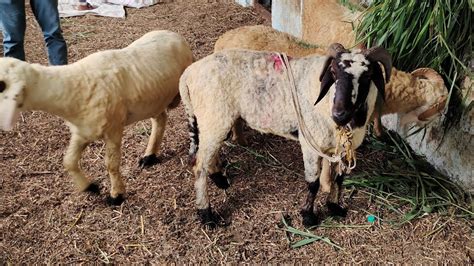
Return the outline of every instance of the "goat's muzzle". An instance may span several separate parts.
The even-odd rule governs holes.
[[[332,112],[332,118],[335,123],[339,126],[344,126],[349,123],[352,119],[353,117],[353,113],[352,108],[346,108],[348,107],[341,104],[337,104],[337,103],[333,105]]]

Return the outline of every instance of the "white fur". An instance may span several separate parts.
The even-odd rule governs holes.
[[[408,73],[397,70],[393,67],[391,81],[385,85],[386,96],[381,115],[392,113],[398,113],[402,117],[408,113],[417,115],[415,120],[410,114],[411,119],[405,118],[403,122],[415,122],[419,125],[423,125],[427,121],[421,121],[417,118],[420,113],[447,96],[448,91],[444,84],[435,80],[425,79],[413,76]],[[234,48],[242,48],[254,50],[283,52],[292,57],[304,57],[312,54],[317,55],[323,55],[326,51],[321,48],[312,48],[309,44],[304,48],[299,45],[305,41],[266,26],[258,25],[241,27],[227,32],[220,37],[216,43],[215,47],[215,51],[217,51]],[[320,41],[335,42],[340,40],[336,38],[331,40],[325,39]],[[437,117],[439,113],[429,119],[431,120]],[[356,99],[357,93],[352,96]],[[375,119],[380,119],[378,114]],[[358,73],[355,69],[352,73]],[[337,30],[335,34],[341,33]],[[350,57],[350,53],[345,56]],[[381,131],[380,125],[378,130]]]
[[[350,66],[343,69],[345,72],[350,74],[353,76],[352,85],[353,83],[352,99],[352,103],[355,104],[358,95],[359,83],[359,79],[362,73],[368,70],[368,66],[369,62],[364,55],[360,54],[360,50],[356,49],[350,53],[345,53],[341,54],[341,61],[349,61]],[[344,67],[344,63],[340,62],[340,66]]]
[[[423,79],[392,68],[392,76],[389,83],[385,86],[386,97],[381,114],[375,114],[375,128],[379,135],[382,131],[380,120],[381,115],[392,113],[399,113],[403,119],[405,114],[416,112],[416,120],[411,114],[402,121],[407,123],[413,121],[420,125],[427,123],[417,119],[420,113],[447,96],[447,89],[443,83],[427,79]],[[227,32],[218,39],[215,46],[215,51],[219,51],[229,49],[241,48],[264,51],[275,51],[285,53],[289,56],[296,57],[304,57],[310,55],[324,55],[325,51],[321,46],[314,48],[308,45],[302,47],[300,44],[305,42],[290,35],[267,26],[258,25],[241,27]],[[323,180],[331,180],[330,176],[321,175],[321,182],[323,191],[329,191],[329,185]],[[332,42],[339,42],[341,38],[321,38],[321,41]],[[341,34],[341,31],[336,30],[333,34]],[[237,139],[242,139],[242,136],[233,136]],[[355,93],[353,96],[354,102],[357,96]],[[319,32],[324,36],[325,32]],[[438,117],[434,116],[431,119]]]
[[[180,92],[188,117],[196,117],[199,130],[199,143],[194,170],[196,178],[197,206],[201,209],[209,207],[209,201],[207,196],[206,181],[207,176],[215,172],[216,157],[219,149],[235,121],[240,117],[252,128],[264,133],[270,133],[299,141],[302,149],[305,165],[305,179],[310,182],[316,181],[320,174],[321,161],[318,155],[307,143],[300,132],[298,139],[289,133],[299,128],[298,121],[291,98],[291,92],[284,72],[276,68],[273,59],[276,53],[242,50],[225,50],[206,57],[191,65],[183,74],[180,80]],[[301,108],[301,113],[308,129],[313,135],[318,146],[325,152],[332,153],[336,145],[336,125],[331,118],[332,96],[335,90],[334,84],[329,91],[329,97],[325,97],[314,107],[314,102],[319,94],[320,84],[318,77],[325,61],[326,56],[312,56],[304,58],[291,60],[290,64],[294,77]],[[366,131],[366,125],[374,109],[376,94],[375,86],[371,84],[367,100],[368,112],[366,123],[361,127],[354,130],[353,144],[355,149],[361,144]]]
[[[119,170],[121,141],[124,127],[134,122],[152,117],[152,132],[145,156],[154,155],[157,151],[163,136],[166,119],[166,109],[177,105],[179,77],[187,66],[192,63],[192,51],[182,36],[169,31],[156,31],[148,33],[125,48],[118,50],[109,50],[95,53],[70,65],[62,66],[43,66],[9,58],[0,58],[0,81],[6,82],[8,88],[1,94],[0,103],[3,116],[1,126],[7,129],[14,123],[14,113],[25,110],[41,110],[64,118],[69,126],[72,134],[70,144],[64,159],[64,165],[81,191],[85,189],[91,184],[79,168],[78,162],[87,144],[102,137],[106,143],[106,162],[111,181],[111,196],[115,198],[125,193],[125,187]]]

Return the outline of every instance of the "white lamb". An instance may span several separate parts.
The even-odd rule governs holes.
[[[196,201],[201,222],[213,226],[215,222],[207,194],[207,176],[219,187],[225,189],[229,186],[227,179],[221,173],[217,162],[219,149],[237,119],[242,119],[252,128],[264,133],[270,133],[290,139],[299,141],[302,149],[305,169],[305,178],[308,183],[308,196],[302,209],[303,223],[310,226],[317,220],[313,211],[315,197],[319,187],[319,175],[321,171],[322,158],[309,144],[306,132],[310,132],[322,152],[333,153],[336,146],[336,126],[351,126],[353,130],[353,147],[358,147],[364,138],[366,126],[373,111],[377,95],[376,88],[383,93],[385,82],[381,68],[377,62],[383,63],[387,79],[390,77],[391,63],[390,55],[381,47],[363,51],[358,50],[350,52],[339,44],[332,44],[328,51],[328,56],[312,56],[290,60],[288,64],[276,53],[233,49],[217,52],[191,65],[183,74],[180,80],[180,93],[189,118],[191,142],[190,154],[194,167],[196,195]],[[344,215],[345,211],[339,204],[342,181],[342,176],[337,176],[335,187],[328,196],[327,206],[333,214]],[[292,89],[296,90],[301,116],[297,115],[292,96]],[[294,75],[295,88],[290,87],[287,77],[290,72]],[[302,127],[300,117],[306,126]],[[317,98],[319,103],[313,106]],[[323,96],[329,92],[329,97]]]
[[[178,83],[182,73],[193,60],[191,49],[183,37],[176,33],[168,31],[154,31],[148,33],[125,48],[98,52],[84,58],[72,64],[64,66],[44,66],[37,64],[31,64],[12,58],[0,58],[0,126],[4,129],[12,129],[20,111],[29,110],[41,110],[61,117],[66,120],[72,134],[69,146],[64,159],[64,166],[72,177],[80,191],[98,192],[98,186],[87,179],[79,167],[79,162],[82,152],[91,141],[104,138],[106,145],[106,164],[111,182],[109,203],[119,204],[124,200],[125,186],[120,172],[121,142],[125,126],[140,120],[151,118],[152,130],[145,154],[141,161],[142,166],[156,163],[156,154],[162,140],[167,118],[167,109],[175,107],[179,104]]]

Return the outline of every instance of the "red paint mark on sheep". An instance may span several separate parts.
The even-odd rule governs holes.
[[[281,54],[272,54],[273,66],[276,71],[281,72],[282,72],[282,67],[284,63],[283,64],[282,57],[279,55]],[[289,55],[288,57],[288,61],[290,61],[292,59]]]

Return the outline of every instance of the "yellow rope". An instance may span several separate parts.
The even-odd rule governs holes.
[[[282,54],[278,54],[287,76],[291,93],[294,108],[298,119],[299,127],[304,138],[317,154],[332,163],[338,163],[339,169],[339,174],[345,173],[348,174],[356,167],[356,155],[353,146],[353,133],[352,128],[348,125],[344,127],[336,127],[336,144],[335,153],[331,156],[324,153],[317,144],[317,143],[307,128],[302,115],[296,90],[296,86],[287,55],[283,53]],[[339,151],[341,146],[342,150]]]
[[[335,154],[340,156],[341,160],[339,161],[338,170],[339,174],[345,173],[348,174],[355,168],[356,164],[356,155],[355,150],[353,146],[353,132],[351,126],[346,126],[344,127],[336,127],[336,133],[337,131],[336,140],[336,145]]]

